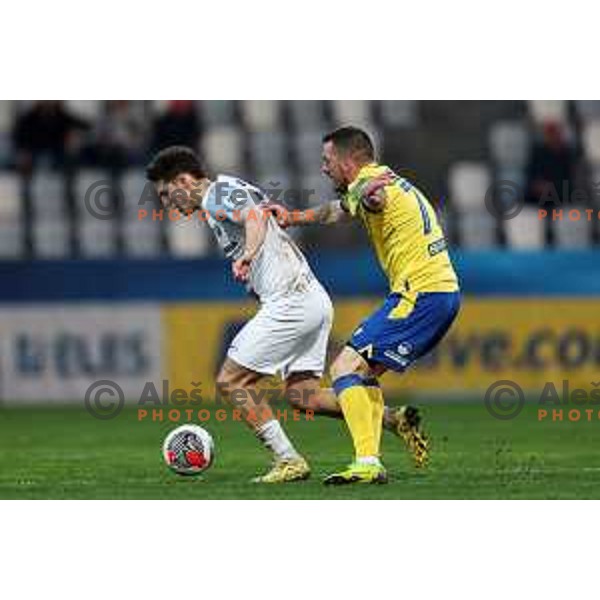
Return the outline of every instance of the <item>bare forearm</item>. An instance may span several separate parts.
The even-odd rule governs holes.
[[[328,225],[337,223],[346,220],[350,218],[347,212],[343,209],[339,200],[335,200],[322,204],[315,208],[307,210],[302,212],[298,221],[294,217],[293,225],[306,225],[315,224]]]

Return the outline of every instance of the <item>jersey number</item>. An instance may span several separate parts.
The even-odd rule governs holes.
[[[399,185],[403,191],[407,192],[411,192],[414,194],[417,201],[423,222],[423,231],[424,235],[430,234],[432,229],[430,217],[424,202],[420,193],[408,180],[400,178]]]

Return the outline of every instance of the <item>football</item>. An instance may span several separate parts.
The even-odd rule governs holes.
[[[166,464],[172,471],[180,475],[198,475],[210,467],[214,459],[214,442],[211,434],[199,425],[187,424],[176,428],[167,435],[163,443],[163,456]]]

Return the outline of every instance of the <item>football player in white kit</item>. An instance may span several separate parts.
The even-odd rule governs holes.
[[[301,393],[307,389],[317,389],[325,367],[327,345],[333,317],[332,303],[327,293],[313,274],[305,258],[289,235],[281,229],[272,216],[266,216],[259,206],[266,198],[259,189],[237,178],[221,175],[211,181],[196,154],[190,148],[174,146],[159,152],[147,168],[147,178],[155,184],[163,207],[206,221],[211,228],[225,256],[232,261],[232,270],[235,278],[246,283],[249,290],[259,298],[260,309],[233,340],[217,379],[217,386],[224,397],[229,399],[233,391],[244,390],[246,401],[236,404],[248,425],[253,429],[257,437],[273,454],[273,466],[265,475],[255,478],[256,482],[275,483],[306,479],[310,474],[309,465],[296,449],[266,402],[257,407],[251,395],[264,377],[280,373],[285,381],[286,395],[295,388]],[[201,210],[201,217],[191,215]],[[325,405],[320,412],[327,412]]]

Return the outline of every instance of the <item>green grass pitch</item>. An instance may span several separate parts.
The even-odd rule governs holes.
[[[433,441],[432,460],[428,469],[416,472],[399,438],[386,432],[383,442],[384,460],[390,474],[390,483],[386,486],[324,487],[321,482],[324,475],[346,464],[351,454],[351,444],[343,422],[324,418],[309,422],[287,422],[286,427],[297,446],[311,462],[314,474],[309,481],[275,486],[251,484],[250,478],[266,469],[270,458],[242,423],[229,421],[204,424],[216,439],[217,461],[203,479],[178,477],[163,465],[160,450],[163,436],[177,424],[166,422],[137,421],[135,411],[126,410],[115,420],[97,421],[79,408],[0,409],[0,498],[25,499],[205,499],[432,499],[457,498],[600,498],[600,421],[582,422],[537,422],[537,406],[529,405],[514,421],[499,421],[492,418],[481,404],[431,404],[424,406],[425,420]]]

